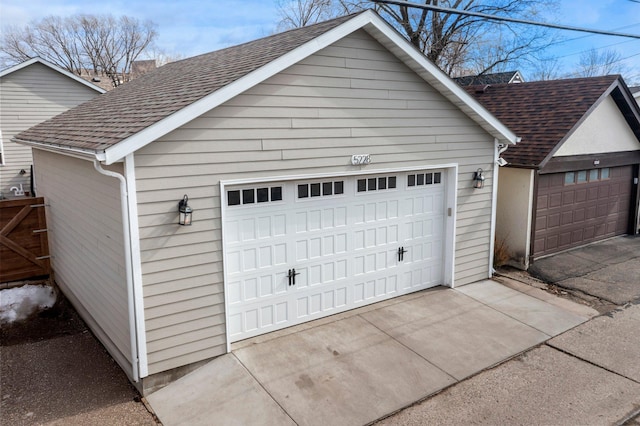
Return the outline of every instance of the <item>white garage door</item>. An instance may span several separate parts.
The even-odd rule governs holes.
[[[232,342],[430,287],[443,284],[443,257],[445,218],[445,172],[429,170],[370,176],[356,176],[235,186],[225,186],[223,200],[225,209],[223,222],[228,331]]]

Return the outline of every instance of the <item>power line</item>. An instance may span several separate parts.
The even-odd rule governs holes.
[[[478,17],[490,20],[523,24],[538,26],[557,29],[597,34],[640,39],[640,34],[621,33],[602,30],[584,28],[533,21],[499,16],[466,10],[462,10],[437,6],[433,5],[419,4],[406,1],[392,0],[371,0],[375,3],[380,3],[401,6],[413,7],[421,9],[447,13],[464,15]],[[634,0],[632,1],[640,3],[640,0]]]

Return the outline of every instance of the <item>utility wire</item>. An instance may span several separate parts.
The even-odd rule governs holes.
[[[540,22],[514,18],[504,17],[483,13],[466,10],[462,10],[437,6],[433,5],[419,4],[406,1],[394,0],[371,0],[375,3],[389,4],[393,5],[402,6],[413,7],[421,9],[454,14],[473,16],[495,21],[510,22],[544,27],[565,30],[597,34],[640,39],[640,34],[621,33],[602,30],[592,29]],[[635,2],[640,3],[640,0],[629,0]]]

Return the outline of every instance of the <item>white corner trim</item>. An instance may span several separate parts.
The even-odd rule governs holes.
[[[130,230],[129,234],[131,250],[131,255],[134,305],[136,336],[138,351],[139,373],[140,378],[148,377],[148,363],[146,339],[146,333],[143,286],[141,264],[141,254],[137,202],[137,196],[134,155],[129,153],[124,160],[124,170],[127,187],[128,199],[128,209]]]
[[[447,209],[445,218],[446,222],[445,228],[444,267],[444,284],[451,288],[455,288],[456,233],[457,227],[457,208],[458,180],[459,176],[458,163],[448,166],[447,169],[447,179],[445,183],[447,186],[445,195],[446,197],[446,203],[445,208]],[[448,209],[451,209],[451,216],[448,216]]]
[[[500,142],[496,139],[494,141],[494,160],[492,163],[492,183],[491,216],[489,258],[489,269],[488,278],[492,278],[494,270],[493,266],[494,262],[494,256],[496,232],[497,201],[498,193],[498,183],[499,167],[497,163],[501,151]]]
[[[27,67],[35,63],[39,63],[45,66],[50,68],[55,71],[68,77],[100,93],[104,93],[107,91],[78,76],[43,59],[39,57],[35,57],[7,69],[0,71],[0,77],[3,77],[19,70]]]

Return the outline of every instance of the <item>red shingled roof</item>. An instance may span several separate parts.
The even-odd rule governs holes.
[[[88,151],[99,152],[120,142],[206,96],[231,83],[351,19],[355,15],[349,15],[329,21],[289,31],[232,47],[165,65],[92,100],[29,129],[15,136],[18,140]]]
[[[503,84],[484,86],[469,86],[464,88],[502,122],[523,139],[515,146],[511,146],[501,156],[512,165],[538,167],[559,143],[565,139],[574,127],[582,118],[617,81],[623,82],[619,75],[598,77],[529,82],[517,84]]]

